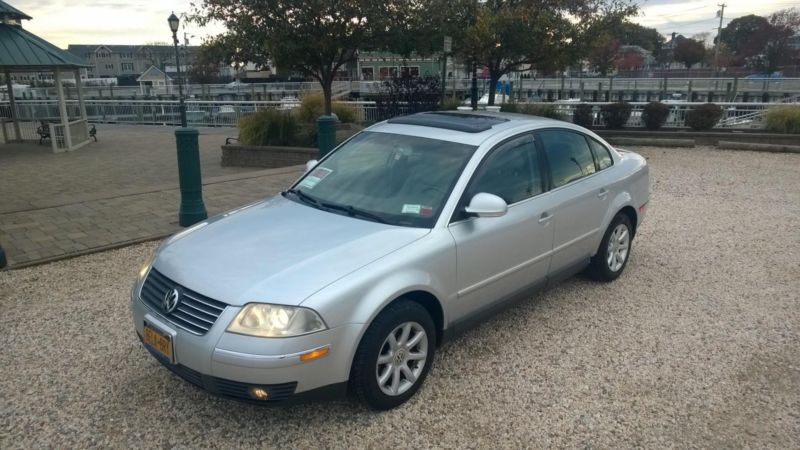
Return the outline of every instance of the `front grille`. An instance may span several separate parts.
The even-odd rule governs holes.
[[[219,316],[228,305],[222,302],[209,298],[182,286],[151,268],[141,290],[141,298],[146,304],[176,326],[198,335],[205,334],[213,325]],[[163,305],[163,299],[170,289],[177,289],[180,294],[178,307],[170,313],[166,312]]]

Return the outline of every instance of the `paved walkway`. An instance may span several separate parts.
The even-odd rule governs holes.
[[[11,268],[59,257],[167,235],[180,229],[176,219],[181,196],[178,188],[173,129],[164,127],[102,125],[98,131],[100,142],[70,153],[53,154],[35,144],[0,145],[0,242],[6,251]],[[254,171],[246,168],[220,168],[220,145],[226,136],[236,135],[236,129],[202,129],[200,142],[205,204],[210,215],[268,196],[284,188],[302,172],[300,167]]]

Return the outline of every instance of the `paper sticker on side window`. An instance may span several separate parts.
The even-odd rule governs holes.
[[[327,168],[317,168],[302,181],[299,186],[303,188],[312,189],[332,172],[332,170]]]

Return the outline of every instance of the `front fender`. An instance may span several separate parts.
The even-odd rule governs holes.
[[[388,304],[408,293],[418,291],[425,292],[436,298],[443,313],[443,327],[447,327],[448,319],[448,304],[455,300],[456,285],[455,246],[451,236],[447,230],[434,230],[427,236],[350,274],[321,290],[302,302],[302,306],[310,308],[318,312],[329,327],[335,327],[347,324],[362,324],[359,335],[348,356],[352,361],[359,342],[369,325]]]

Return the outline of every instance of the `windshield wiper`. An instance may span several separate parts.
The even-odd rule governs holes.
[[[322,207],[335,210],[346,212],[349,216],[353,217],[358,216],[372,220],[379,223],[388,224],[386,220],[381,217],[377,215],[361,209],[356,208],[351,205],[342,205],[330,203],[320,203]]]
[[[320,201],[313,197],[298,189],[289,189],[282,194],[290,193],[293,194],[305,202],[310,204],[319,209],[324,209],[324,206],[320,202]]]
[[[288,193],[293,194],[305,202],[310,204],[319,209],[328,210],[335,210],[342,211],[353,217],[356,216],[360,216],[380,223],[389,224],[386,220],[379,216],[370,212],[356,208],[351,205],[341,205],[332,203],[322,202],[315,198],[298,189],[289,189],[282,194]]]

